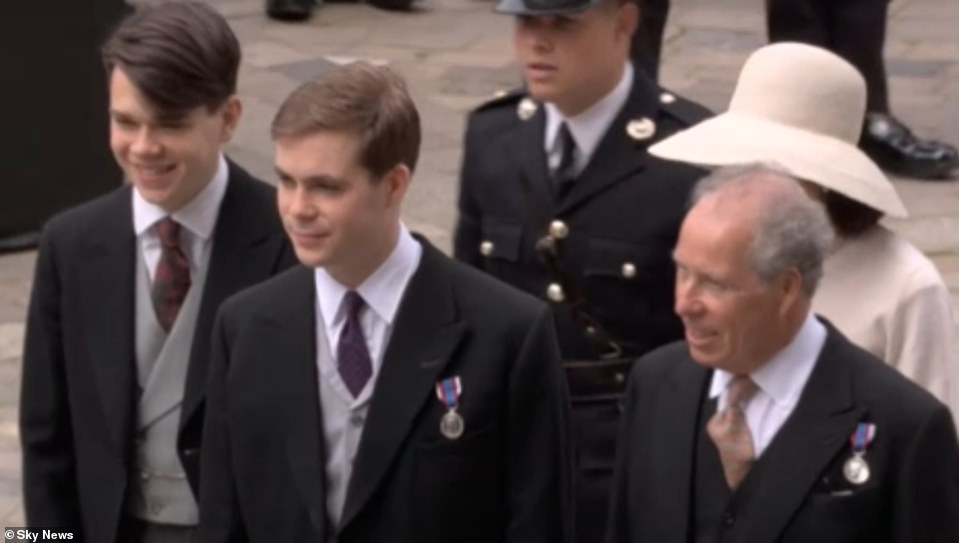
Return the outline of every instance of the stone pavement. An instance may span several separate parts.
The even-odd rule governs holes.
[[[271,149],[267,128],[277,105],[298,83],[320,74],[336,63],[358,58],[387,63],[406,76],[422,114],[425,130],[422,158],[406,208],[406,222],[445,248],[449,248],[464,116],[469,109],[519,81],[518,71],[511,61],[511,20],[492,13],[493,0],[425,0],[414,13],[390,13],[355,4],[331,4],[321,7],[307,24],[289,25],[267,21],[262,14],[262,0],[211,0],[229,19],[244,46],[240,88],[245,107],[244,121],[230,149],[231,156],[260,176],[272,179]],[[894,0],[892,15],[886,52],[894,110],[921,134],[959,143],[959,3],[955,0]],[[750,51],[764,43],[764,18],[759,0],[675,0],[667,31],[661,79],[666,86],[721,111],[727,102],[740,66]],[[10,526],[22,524],[16,415],[24,316],[35,255],[28,253],[0,258],[0,525]],[[959,183],[931,183],[897,179],[896,183],[913,217],[891,224],[933,258],[959,302]]]

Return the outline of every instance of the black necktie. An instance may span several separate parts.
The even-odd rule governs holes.
[[[560,146],[561,156],[560,162],[553,174],[553,182],[556,198],[561,199],[570,189],[576,176],[575,171],[575,165],[576,143],[572,136],[567,123],[563,122],[560,126],[558,136]]]

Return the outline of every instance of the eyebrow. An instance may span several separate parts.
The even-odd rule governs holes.
[[[186,122],[188,119],[188,115],[175,113],[163,114],[161,113],[147,119],[147,122],[154,123],[165,124]],[[113,117],[132,120],[139,120],[136,115],[126,112],[110,108],[108,113]]]
[[[323,174],[306,177],[301,181],[305,183],[336,183],[340,184],[348,182],[346,180],[329,175]],[[274,171],[280,179],[285,179],[294,180],[293,176],[285,172],[278,167],[274,167]]]

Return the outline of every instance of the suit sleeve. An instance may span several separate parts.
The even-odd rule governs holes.
[[[28,310],[22,374],[20,405],[20,432],[23,461],[22,469],[24,506],[27,525],[34,526],[59,527],[82,531],[76,475],[73,430],[71,421],[62,336],[61,285],[52,228],[45,230],[40,246]]]
[[[569,434],[568,396],[552,320],[548,307],[544,308],[528,331],[510,376],[508,424],[508,496],[510,513],[505,543],[554,543],[571,541],[572,531],[572,465]]]
[[[223,310],[221,309],[214,326],[212,342],[211,365],[207,389],[207,405],[204,423],[204,443],[201,454],[202,477],[200,483],[199,503],[200,519],[198,530],[198,540],[207,543],[246,543],[248,539],[243,526],[237,499],[229,434],[228,399],[229,344],[224,322]]]
[[[453,254],[456,259],[467,263],[475,267],[482,267],[482,257],[479,251],[479,247],[481,235],[481,215],[479,205],[473,192],[477,189],[477,184],[473,174],[476,170],[474,163],[475,157],[476,141],[475,129],[470,121],[464,139],[464,152],[459,179],[458,214],[454,235]]]
[[[611,487],[612,491],[609,511],[607,519],[606,543],[626,543],[630,541],[628,492],[630,472],[629,468],[631,432],[638,393],[638,380],[639,368],[634,367],[628,382],[623,405],[624,409],[617,440],[617,451],[614,472]],[[640,362],[634,362],[635,367]]]
[[[954,543],[959,541],[959,442],[951,416],[946,408],[942,406],[922,426],[905,453],[904,467],[898,475],[895,503],[892,509],[895,516],[893,541],[897,543]]]

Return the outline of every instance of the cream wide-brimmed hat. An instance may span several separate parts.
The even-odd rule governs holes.
[[[649,153],[662,158],[705,166],[724,166],[759,162],[776,164],[794,176],[832,190],[893,217],[906,218],[907,211],[888,178],[857,146],[865,113],[866,91],[864,79],[852,65],[828,50],[804,44],[783,42],[766,46],[754,52],[743,66],[728,111],[669,137],[650,148]]]

